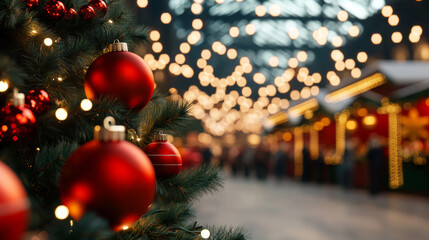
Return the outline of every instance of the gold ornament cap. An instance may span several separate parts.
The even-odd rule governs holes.
[[[120,42],[119,39],[115,39],[113,43],[111,44],[109,44],[109,52],[122,51],[128,51],[128,48],[127,43],[123,42]]]
[[[104,120],[103,124],[104,126],[103,127],[98,125],[94,127],[94,140],[103,141],[101,142],[116,141],[120,141],[125,140],[125,127],[121,125],[115,125],[115,120],[112,116],[107,116]]]
[[[155,137],[155,141],[167,141],[168,139],[168,135],[166,134],[162,131],[160,131]]]
[[[19,90],[16,88],[15,87],[13,92],[12,103],[15,108],[16,107],[24,106],[25,104],[25,94],[23,93],[19,93]]]

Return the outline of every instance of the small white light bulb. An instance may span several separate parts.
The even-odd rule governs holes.
[[[87,111],[91,110],[93,105],[91,101],[88,99],[84,99],[82,100],[80,105],[83,111]]]
[[[63,108],[58,108],[55,113],[55,115],[58,120],[62,121],[66,119],[67,119],[68,115],[67,111]]]
[[[69,210],[66,206],[62,205],[61,205],[57,207],[55,211],[55,215],[58,219],[62,220],[66,219],[69,215]]]
[[[201,232],[201,237],[205,239],[208,239],[210,236],[210,231],[207,229],[203,229]]]
[[[0,92],[4,92],[8,90],[7,89],[9,88],[9,85],[7,81],[0,81]]]
[[[53,40],[50,38],[45,38],[44,40],[44,44],[47,46],[51,46],[53,44]]]

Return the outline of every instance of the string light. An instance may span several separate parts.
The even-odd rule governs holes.
[[[299,37],[300,33],[298,29],[296,28],[294,28],[289,31],[288,32],[288,36],[293,40],[297,39]]]
[[[229,49],[227,52],[227,56],[229,59],[233,59],[237,58],[237,54],[238,56],[237,50],[233,49]]]
[[[276,17],[280,16],[282,10],[280,5],[276,4],[272,4],[269,8],[269,12],[271,16]]]
[[[58,206],[55,210],[55,214],[56,218],[62,220],[66,219],[69,215],[69,210],[66,206],[62,205]]]
[[[91,110],[93,105],[91,101],[88,99],[84,99],[82,100],[80,105],[82,110],[87,111]]]
[[[359,35],[360,31],[359,27],[354,25],[350,27],[349,30],[349,35],[352,37],[357,37]]]
[[[201,30],[203,27],[203,21],[200,19],[194,19],[192,22],[192,27],[196,30]]]
[[[68,115],[67,111],[63,108],[58,108],[55,113],[56,118],[61,121],[66,120],[68,116]]]
[[[366,52],[359,52],[357,55],[357,59],[360,63],[364,63],[368,60],[368,56]]]
[[[172,17],[170,13],[166,12],[164,13],[162,13],[160,18],[162,23],[167,24],[168,24],[172,21]]]
[[[192,31],[188,36],[187,40],[190,44],[194,45],[198,43],[201,38],[201,33],[198,31]]]
[[[262,17],[265,16],[266,12],[266,10],[265,6],[261,5],[258,5],[255,9],[255,13],[258,17]]]
[[[160,53],[163,49],[163,47],[161,43],[159,42],[154,42],[152,45],[152,50],[156,53]]]
[[[137,4],[139,8],[146,8],[148,5],[148,0],[137,0]]]
[[[53,42],[54,41],[50,38],[45,38],[44,40],[44,44],[47,46],[52,46]]]
[[[303,62],[307,61],[308,57],[308,56],[307,52],[303,51],[299,51],[297,54],[297,58],[299,62]]]
[[[388,131],[389,153],[389,187],[393,189],[398,188],[403,185],[403,180],[402,157],[402,137],[400,129],[401,129],[401,124],[400,117],[401,107],[397,104],[390,103],[389,101],[384,99],[382,102],[382,107],[379,108],[378,111],[383,114],[388,114]]]
[[[272,67],[278,67],[279,65],[279,58],[275,56],[271,56],[268,62],[270,63],[268,64]]]
[[[319,136],[318,132],[314,127],[310,127],[309,129],[310,141],[310,155],[312,160],[317,160],[319,157]]]
[[[355,66],[355,61],[352,59],[347,59],[345,62],[345,67],[350,70],[354,68]]]
[[[340,10],[337,15],[337,17],[340,22],[344,22],[347,21],[348,17],[348,15],[347,11],[343,10]]]
[[[191,12],[196,15],[197,15],[201,14],[203,10],[202,5],[197,3],[193,3],[191,6]]]
[[[206,49],[204,49],[201,53],[201,57],[206,60],[210,59],[211,58],[211,54],[210,50]]]
[[[191,49],[191,46],[187,43],[183,43],[181,44],[180,44],[179,48],[182,53],[185,54],[189,53]]]
[[[402,37],[403,38],[401,33],[399,32],[394,32],[391,37],[392,41],[395,43],[399,43],[402,41]]]
[[[261,73],[255,73],[253,77],[254,82],[258,84],[262,84],[265,83],[266,79],[265,75]]]
[[[385,17],[390,17],[393,13],[393,8],[391,6],[387,5],[383,7],[381,11],[382,15]]]
[[[354,78],[358,78],[361,77],[361,70],[358,68],[353,68],[351,72],[351,76]]]
[[[399,23],[399,18],[398,16],[394,14],[395,15],[391,15],[388,19],[388,21],[389,25],[393,26],[397,26]]]
[[[293,132],[294,134],[294,174],[296,178],[301,178],[303,174],[303,152],[304,146],[303,131],[302,127],[295,127]]]
[[[109,19],[107,22],[110,24],[113,24],[113,20]]]
[[[331,53],[331,58],[335,61],[342,61],[344,59],[344,55],[341,51],[336,49],[337,50],[333,50]]]
[[[332,45],[335,47],[341,47],[343,43],[343,40],[341,36],[335,36],[332,40]]]
[[[254,25],[250,23],[251,24],[247,24],[245,28],[245,32],[249,35],[254,35],[256,33],[256,29]]]
[[[298,67],[298,63],[299,65],[297,58],[290,58],[288,62],[289,67],[294,68]]]
[[[9,86],[8,82],[5,80],[0,80],[0,92],[4,92],[8,90]]]
[[[325,98],[326,102],[330,103],[334,103],[339,102],[367,91],[374,88],[382,85],[386,83],[386,79],[384,75],[380,73],[377,73],[358,81],[345,87],[330,93]],[[335,76],[335,73],[331,73],[334,74]],[[329,80],[329,75],[328,78]]]
[[[367,116],[366,116],[362,119],[362,123],[366,126],[370,126],[369,127],[376,125],[377,121],[377,118],[375,116],[371,115]]]
[[[232,27],[231,27],[229,31],[229,35],[234,38],[238,37],[240,33],[239,28],[235,26],[234,26]]]
[[[378,45],[382,42],[382,38],[381,34],[377,33],[375,33],[371,36],[371,40],[374,45]]]
[[[154,30],[152,30],[149,34],[149,38],[153,41],[157,41],[159,40],[161,36],[159,32],[160,31]]]

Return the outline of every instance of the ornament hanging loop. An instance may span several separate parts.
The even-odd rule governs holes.
[[[23,93],[19,93],[18,87],[13,89],[13,93],[12,102],[13,106],[17,107],[24,106],[25,102],[25,94]]]
[[[116,123],[115,119],[111,116],[107,116],[104,120],[103,122],[104,128],[108,129],[112,128],[110,127],[116,124]]]
[[[155,141],[167,141],[168,139],[168,135],[161,130],[162,131],[157,132],[159,133],[155,136]]]
[[[115,119],[111,116],[108,116],[104,119],[103,123],[103,127],[101,126],[95,126],[94,131],[94,139],[97,140],[106,142],[111,141],[118,141],[125,140],[125,127],[121,125],[115,125],[116,123]]]
[[[128,48],[127,43],[123,42],[119,42],[121,41],[119,39],[115,39],[112,44],[109,44],[109,52],[123,51],[127,52],[128,50]]]

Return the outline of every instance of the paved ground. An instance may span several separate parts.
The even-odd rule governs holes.
[[[200,202],[195,205],[199,222],[211,225],[245,226],[254,240],[359,240],[424,240],[429,239],[429,199],[413,196],[394,194],[383,194],[375,198],[370,197],[365,191],[356,191],[346,192],[335,186],[321,186],[314,184],[304,184],[292,181],[284,181],[280,183],[273,180],[262,182],[250,180],[227,178],[224,191],[217,194],[204,197]]]

